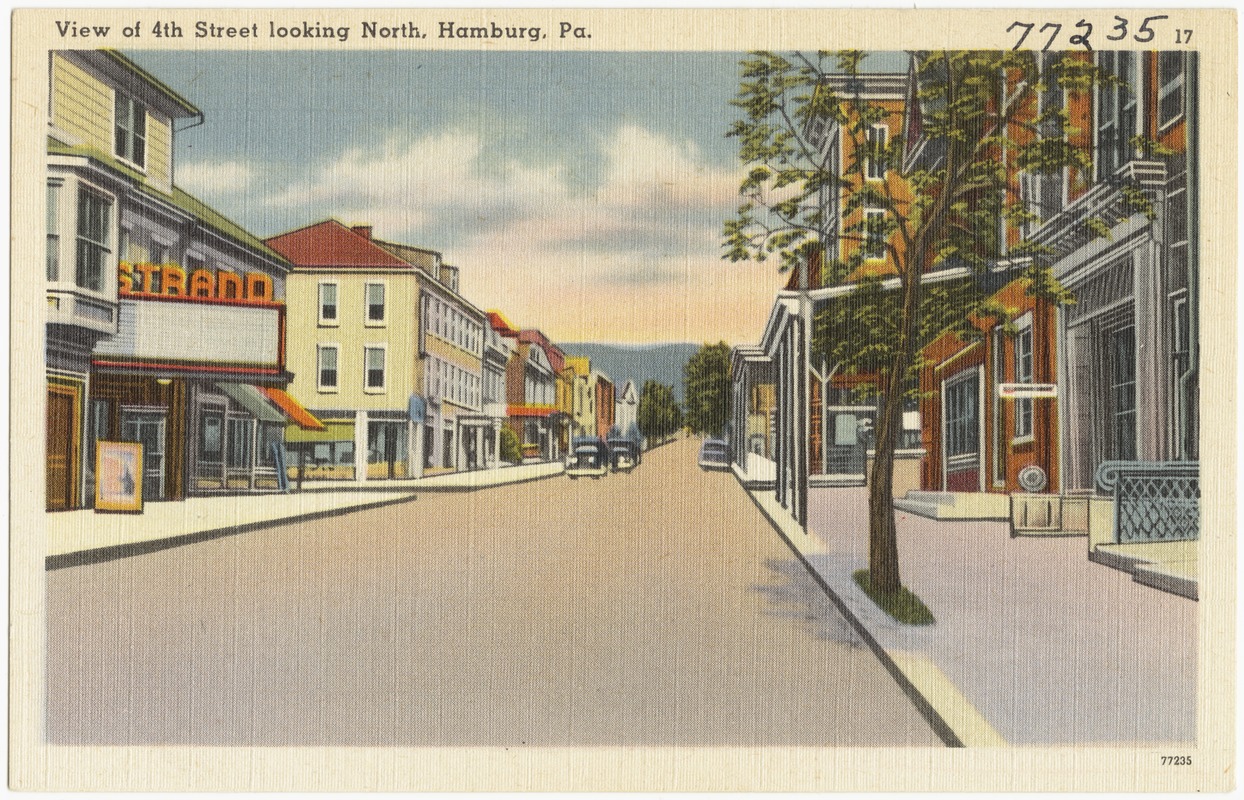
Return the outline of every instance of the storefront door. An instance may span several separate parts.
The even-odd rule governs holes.
[[[62,510],[76,507],[74,484],[74,461],[76,422],[76,393],[48,387],[47,395],[46,418],[46,509],[51,510]]]
[[[164,483],[165,467],[166,423],[167,414],[165,410],[128,408],[123,407],[121,413],[121,441],[136,442],[142,444],[143,470],[143,501],[156,501],[165,499],[165,487]]]
[[[980,378],[977,370],[972,370],[961,377],[957,376],[944,385],[944,419],[943,423],[945,486],[946,491],[971,492],[981,491],[980,424]]]

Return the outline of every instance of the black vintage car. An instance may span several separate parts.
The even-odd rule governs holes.
[[[638,444],[630,439],[620,438],[610,438],[607,443],[610,451],[611,467],[614,472],[629,472],[641,463],[642,458]]]
[[[610,465],[610,451],[606,442],[602,439],[592,439],[584,438],[575,440],[572,444],[570,460],[565,472],[572,479],[585,476],[598,479],[608,473]]]

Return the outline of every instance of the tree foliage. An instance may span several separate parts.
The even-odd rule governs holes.
[[[688,361],[684,368],[684,387],[685,423],[693,433],[720,436],[730,415],[732,394],[730,375],[730,348],[725,342],[714,344],[705,344]]]
[[[637,422],[640,430],[650,443],[665,439],[679,429],[682,424],[682,414],[674,398],[673,387],[650,380],[646,380],[641,391],[637,411]]]
[[[739,157],[748,170],[740,186],[741,205],[723,228],[724,258],[733,261],[778,259],[782,272],[820,265],[822,285],[847,285],[849,291],[818,309],[814,322],[813,358],[841,373],[855,373],[879,403],[875,459],[870,480],[870,575],[872,585],[888,593],[900,588],[892,499],[894,453],[901,427],[903,395],[914,387],[921,348],[947,329],[969,338],[979,335],[976,324],[987,318],[1006,320],[1009,311],[990,300],[1000,259],[1005,255],[1010,277],[1022,277],[1030,294],[1058,304],[1073,301],[1048,268],[1049,249],[1033,241],[1005,242],[1003,228],[1021,229],[1036,216],[1010,184],[1016,169],[1036,175],[1089,169],[1091,155],[1073,143],[1080,140],[1063,103],[1042,100],[1088,90],[1103,77],[1080,54],[1044,54],[1025,51],[923,51],[910,53],[909,93],[903,101],[883,101],[868,90],[862,51],[790,53],[754,52],[741,62],[741,81],[732,105],[742,113],[726,134],[739,142]],[[837,133],[840,150],[825,146],[827,129]],[[869,133],[883,123],[890,133],[884,140]],[[918,141],[906,141],[907,130],[919,131]],[[918,110],[919,126],[908,124]]]
[[[511,428],[502,426],[500,433],[500,460],[516,465],[522,461],[521,449],[518,435]]]

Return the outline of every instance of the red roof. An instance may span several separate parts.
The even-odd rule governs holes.
[[[415,269],[411,264],[401,260],[371,241],[369,226],[359,226],[354,230],[332,218],[309,226],[270,238],[265,243],[272,249],[287,259],[296,267],[311,268],[320,267],[343,268],[398,268]]]
[[[518,333],[519,341],[537,344],[543,349],[552,369],[556,373],[562,372],[565,367],[564,353],[555,345],[538,329],[524,329]]]
[[[518,331],[514,329],[501,313],[495,310],[490,310],[487,313],[491,327],[496,331],[502,335],[511,338],[518,336]]]

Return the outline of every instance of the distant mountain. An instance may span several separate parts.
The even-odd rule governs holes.
[[[619,390],[628,379],[634,382],[637,392],[641,390],[645,380],[654,380],[660,383],[673,386],[675,398],[680,403],[683,398],[683,368],[692,355],[699,350],[700,345],[688,343],[675,343],[648,345],[633,345],[590,343],[557,343],[568,356],[589,356],[593,368],[606,374]]]

